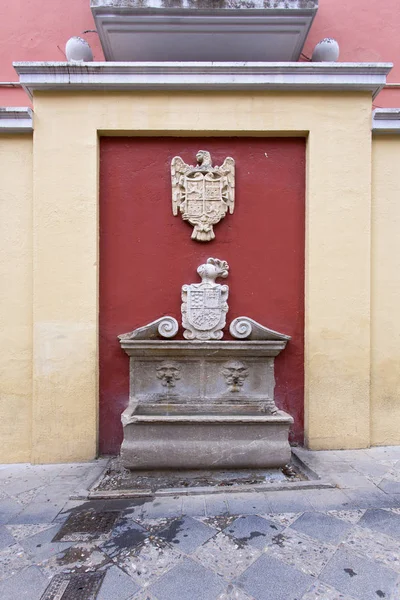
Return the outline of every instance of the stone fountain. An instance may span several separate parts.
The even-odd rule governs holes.
[[[130,389],[129,404],[122,416],[124,437],[121,449],[122,464],[129,469],[199,469],[270,468],[283,466],[290,461],[289,429],[293,421],[292,417],[276,407],[274,399],[274,358],[285,348],[290,337],[267,328],[247,317],[238,317],[231,322],[229,330],[234,340],[222,341],[228,307],[229,286],[216,283],[217,278],[227,278],[229,267],[225,261],[210,258],[196,270],[203,281],[182,286],[182,322],[184,340],[173,338],[178,334],[179,324],[173,317],[165,316],[143,327],[119,336],[121,347],[129,356]]]

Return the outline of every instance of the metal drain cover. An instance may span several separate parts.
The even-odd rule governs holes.
[[[86,510],[70,515],[60,530],[53,539],[53,541],[69,541],[73,542],[78,541],[89,541],[94,538],[98,541],[102,541],[111,531],[114,524],[119,515],[119,512]]]
[[[105,574],[104,571],[100,573],[70,574],[64,574],[56,575],[53,579],[41,598],[41,600],[95,600]]]

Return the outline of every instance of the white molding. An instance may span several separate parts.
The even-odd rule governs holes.
[[[32,110],[27,107],[0,107],[0,134],[29,133],[33,132]]]
[[[234,63],[190,62],[157,62],[117,63],[97,62],[77,64],[62,62],[15,62],[14,66],[19,76],[21,84],[30,96],[36,91],[70,90],[89,91],[109,91],[198,90],[204,91],[227,90],[316,91],[369,91],[374,98],[386,83],[386,77],[393,65],[389,63],[311,63],[307,62],[285,63],[238,62]]]
[[[373,134],[380,134],[387,135],[394,134],[400,135],[400,108],[380,108],[373,111],[372,126],[372,130]]]
[[[189,61],[232,61],[240,60],[285,61],[298,60],[318,7],[318,0],[253,0],[249,2],[240,2],[228,0],[167,0],[91,0],[91,8],[105,56],[107,61],[180,61],[183,57]]]

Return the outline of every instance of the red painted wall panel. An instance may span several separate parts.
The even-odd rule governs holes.
[[[305,219],[305,144],[303,139],[294,138],[101,138],[100,197],[100,453],[117,453],[122,439],[120,416],[128,401],[128,358],[120,348],[117,335],[143,325],[167,313],[180,320],[180,292],[182,284],[200,281],[196,273],[197,266],[211,256],[227,260],[230,266],[230,274],[225,282],[230,286],[228,324],[237,316],[246,315],[273,329],[291,335],[292,339],[275,363],[276,388],[275,392],[277,404],[295,418],[291,440],[301,442],[303,437],[304,371],[304,241]],[[207,149],[212,153],[213,164],[220,164],[228,154],[236,160],[236,209],[215,227],[216,240],[206,243],[191,241],[192,226],[171,214],[170,160],[178,154],[188,163],[195,164],[195,155],[198,149]]]

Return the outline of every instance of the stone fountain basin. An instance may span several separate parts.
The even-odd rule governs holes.
[[[161,469],[165,468],[182,469],[260,468],[280,468],[290,461],[291,452],[288,440],[289,429],[293,421],[292,417],[283,411],[278,411],[276,415],[254,414],[233,415],[229,414],[172,414],[133,414],[124,428],[124,439],[121,449],[121,459],[124,466],[131,469]]]

